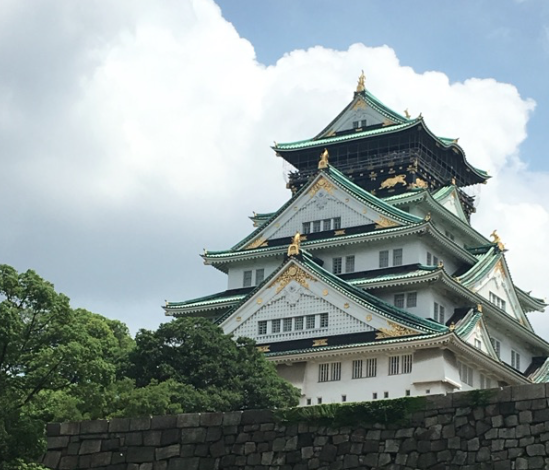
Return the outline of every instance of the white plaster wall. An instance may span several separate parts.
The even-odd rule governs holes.
[[[495,338],[500,341],[501,345],[500,350],[500,359],[507,364],[511,365],[511,351],[513,350],[519,353],[521,358],[520,360],[521,372],[524,372],[530,364],[533,357],[533,353],[525,347],[525,343],[520,342],[509,334],[504,332],[501,330],[497,330],[489,326],[487,328],[490,336]]]
[[[478,293],[488,300],[490,300],[490,291],[506,302],[506,313],[514,318],[521,318],[521,307],[513,290],[512,284],[509,280],[502,276],[502,274],[499,270],[495,269],[487,276],[487,278],[480,281],[474,288]]]
[[[265,258],[249,261],[244,263],[242,262],[237,262],[231,265],[228,271],[228,282],[227,289],[243,288],[243,281],[244,271],[251,270],[253,271],[252,282],[255,286],[255,270],[262,268],[264,269],[264,278],[266,278],[274,271],[279,268],[283,260],[282,256],[275,256],[271,258]]]

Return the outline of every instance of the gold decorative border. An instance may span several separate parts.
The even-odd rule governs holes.
[[[293,265],[290,266],[271,283],[268,287],[269,289],[278,284],[276,291],[278,293],[288,285],[293,280],[299,283],[299,284],[309,290],[308,280],[316,282],[318,281],[302,269],[297,266]]]
[[[392,337],[396,337],[414,335],[418,333],[417,331],[411,329],[395,323],[388,320],[387,321],[389,328],[379,328],[376,335],[376,339],[382,339]]]

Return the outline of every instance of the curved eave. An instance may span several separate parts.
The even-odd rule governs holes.
[[[221,310],[232,307],[241,301],[245,296],[244,294],[239,296],[235,296],[229,299],[222,299],[217,301],[189,303],[181,302],[170,302],[163,307],[167,315],[189,314],[196,312],[203,312],[215,310]]]
[[[465,273],[458,277],[459,282],[468,287],[480,280],[490,272],[502,258],[501,252],[498,252],[493,248],[479,258],[475,265]]]
[[[534,311],[543,312],[548,305],[544,300],[533,297],[528,293],[517,287],[515,287],[515,291],[518,297],[518,300],[525,312],[530,312]]]
[[[545,383],[549,381],[549,360],[547,357],[546,359],[542,366],[537,369],[536,371],[529,375],[529,379],[534,383]]]

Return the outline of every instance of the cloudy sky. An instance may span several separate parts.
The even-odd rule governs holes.
[[[479,203],[472,224],[487,237],[496,228],[509,250],[507,256],[515,284],[539,297],[548,297],[548,3],[543,0],[502,0],[496,10],[493,0],[407,2],[312,0],[189,0],[156,2],[134,1],[33,1],[3,0],[0,7],[0,261],[22,271],[32,268],[72,299],[72,304],[126,322],[134,333],[140,328],[154,328],[165,319],[161,306],[165,300],[184,300],[225,289],[225,275],[202,265],[202,248],[228,249],[252,229],[248,215],[275,210],[289,197],[282,163],[269,147],[273,143],[313,137],[351,100],[358,75],[364,69],[368,89],[395,110],[422,113],[428,126],[439,135],[458,137],[470,162],[494,176],[486,186],[472,189]],[[547,313],[529,316],[540,335],[549,338]]]

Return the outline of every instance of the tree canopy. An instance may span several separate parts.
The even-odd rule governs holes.
[[[235,340],[210,321],[198,318],[181,318],[161,325],[156,331],[140,330],[134,341],[124,323],[81,309],[73,309],[65,295],[56,292],[53,285],[31,270],[21,273],[6,265],[0,265],[0,414],[0,470],[22,467],[22,459],[36,458],[44,450],[44,423],[54,421],[124,417],[198,411],[225,411],[252,408],[270,408],[294,406],[298,401],[298,390],[277,376],[275,369],[257,350],[252,340],[243,338]]]

